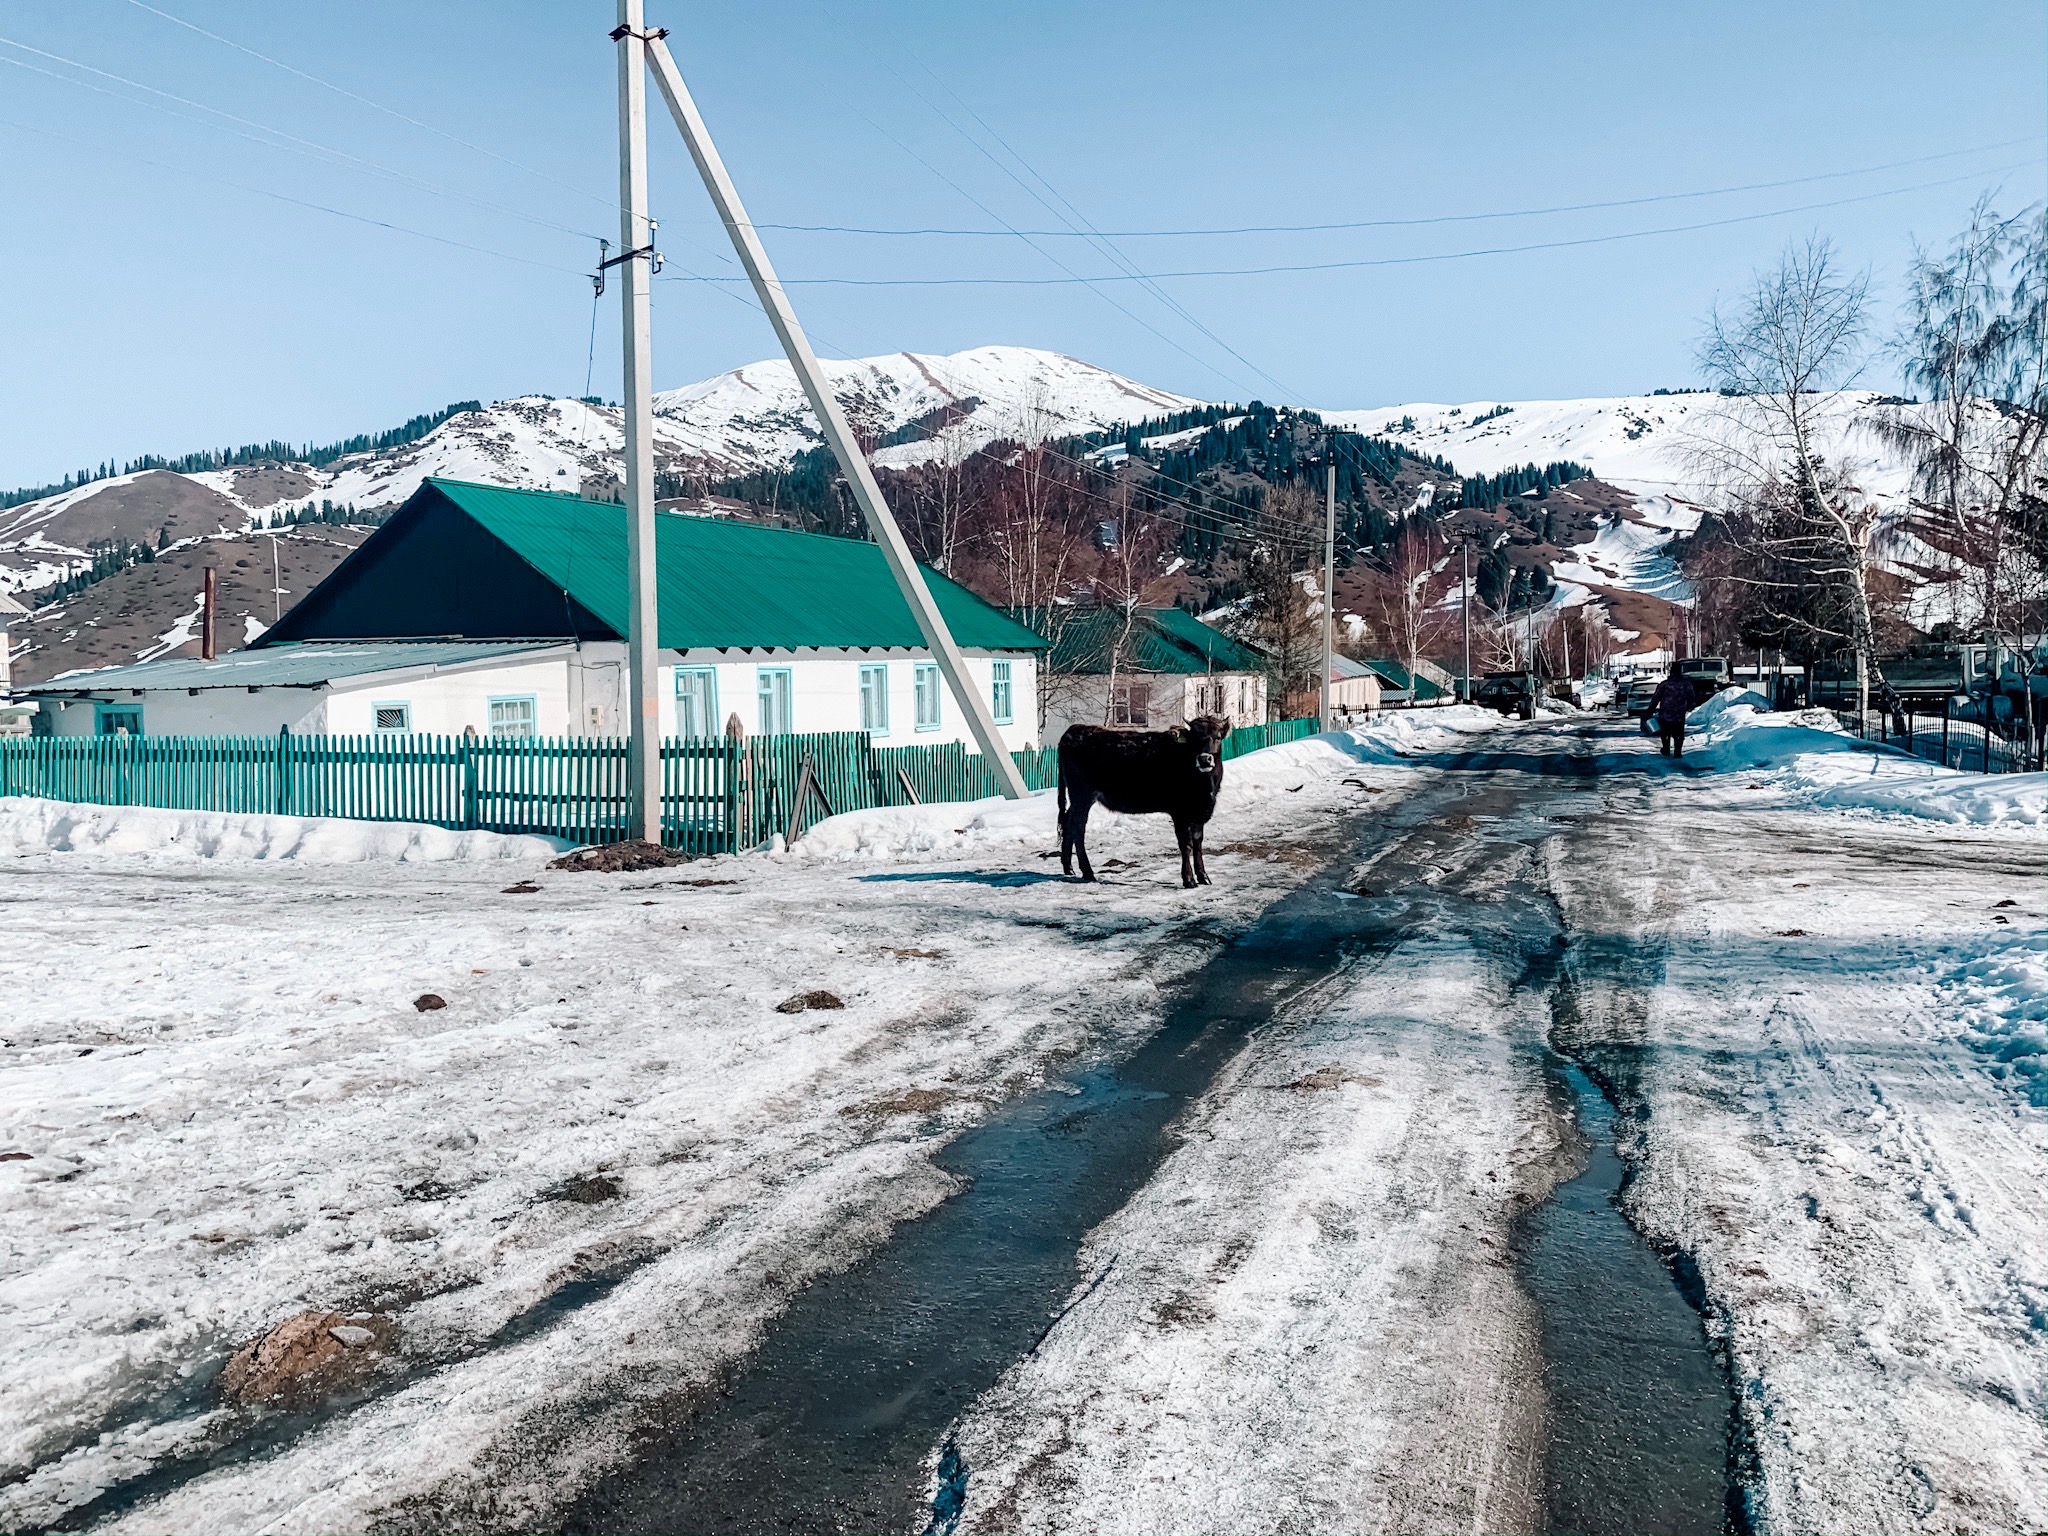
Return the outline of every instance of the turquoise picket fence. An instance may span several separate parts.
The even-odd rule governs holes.
[[[627,807],[627,742],[621,738],[479,738],[424,735],[325,736],[281,734],[275,737],[159,737],[144,735],[0,738],[0,793],[97,804],[428,823],[453,829],[545,834],[589,845],[623,838]],[[1000,793],[986,761],[959,742],[889,747],[856,732],[663,741],[661,755],[664,842],[693,854],[729,852],[800,832],[826,815],[865,808],[981,799]],[[1316,721],[1297,720],[1240,728],[1225,739],[1224,759],[1314,733]],[[1047,747],[1012,754],[1029,788],[1048,789],[1057,781],[1057,750]]]

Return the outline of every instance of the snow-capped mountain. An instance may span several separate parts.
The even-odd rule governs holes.
[[[0,590],[40,588],[87,565],[92,543],[116,538],[139,542],[238,533],[275,523],[324,500],[371,512],[397,506],[429,475],[566,491],[615,478],[624,434],[618,409],[532,395],[457,414],[414,443],[344,458],[330,465],[239,467],[185,474],[154,470],[102,480],[0,512]],[[1151,417],[1199,403],[1060,354],[1015,346],[986,346],[943,357],[908,353],[824,364],[855,430],[880,443],[876,462],[902,468],[946,451],[972,451],[1000,438],[1067,435]],[[824,440],[787,361],[756,363],[655,397],[655,447],[658,466],[721,475],[779,466]]]
[[[573,492],[615,480],[623,432],[616,408],[532,395],[453,415],[413,442],[315,464],[261,464],[185,474],[161,470],[115,476],[0,512],[0,591],[43,588],[90,565],[93,545],[120,542],[174,550],[208,540],[244,541],[326,501],[371,513],[396,507],[429,475]],[[1603,601],[1621,633],[1663,630],[1670,602],[1689,595],[1670,553],[1673,539],[1697,527],[1703,501],[1693,451],[1726,403],[1706,392],[1552,401],[1436,403],[1324,412],[1324,419],[1447,461],[1456,473],[1417,494],[1457,489],[1456,477],[1567,459],[1589,467],[1602,485],[1582,485],[1584,509],[1556,548],[1532,552],[1555,576],[1562,604]],[[1201,404],[1056,352],[992,345],[945,356],[902,354],[825,364],[847,414],[881,466],[906,467],[1008,438],[1067,435],[1155,418]],[[715,477],[784,466],[823,439],[786,361],[754,363],[656,397],[656,458],[662,468]],[[115,617],[86,611],[115,604],[126,623],[106,659],[127,659],[131,630],[148,640],[188,605],[183,587],[161,600],[139,595],[144,586],[176,585],[177,562],[148,578],[142,570],[109,579],[77,613],[49,615],[86,638],[111,636]],[[1858,478],[1871,493],[1902,504],[1909,474],[1872,429],[1887,401],[1861,391],[1832,397],[1830,452],[1858,461]],[[295,586],[309,587],[346,545],[309,539]],[[1154,451],[1203,434],[1199,426],[1146,439]],[[235,564],[255,569],[271,552],[254,544],[234,550]],[[250,614],[275,605],[264,591],[250,598]],[[1107,464],[1124,452],[1115,444],[1096,455]]]

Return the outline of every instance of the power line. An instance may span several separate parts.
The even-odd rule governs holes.
[[[1083,235],[1126,273],[1138,277],[1140,269],[1106,237],[1102,235],[1071,200],[1065,197],[913,51],[908,55],[961,106],[962,110],[1020,166],[1068,211],[1063,212],[1026,182],[890,66],[891,73],[934,112],[1043,207],[1068,224],[1070,232]],[[1157,283],[1145,278],[1142,285],[1166,307],[1239,362],[1301,403],[1300,395],[1231,346]]]
[[[1243,381],[1196,354],[1103,291],[1052,252],[1037,244],[1034,239],[1018,231],[998,213],[955,181],[849,101],[848,105],[881,137],[924,168],[963,198],[1013,234],[1046,260],[1069,275],[1071,279],[1088,287],[1107,304],[1201,367],[1234,386],[1246,387]],[[920,94],[891,67],[884,64],[912,94]],[[828,9],[827,12],[842,32],[851,33]]]
[[[1997,175],[2042,163],[2039,158],[1996,168],[1988,173],[1973,173],[1862,195],[1694,223],[1601,235],[1423,255],[1243,267],[1192,269],[1136,274],[1100,274],[1089,277],[1054,278],[1012,277],[885,278],[808,277],[783,278],[785,285],[866,287],[943,287],[966,286],[1032,287],[1203,278],[1278,275],[1414,265],[1600,245],[1729,226],[1884,199],[1978,179],[1979,174]],[[708,279],[714,282],[738,281],[734,279]]]
[[[307,71],[140,0],[126,0],[135,7],[342,96],[508,166],[564,187],[615,211],[618,204],[579,185],[461,137]]]
[[[759,229],[892,237],[937,236],[1007,238],[1017,234],[1046,238],[1169,238],[1334,232],[1367,229],[1404,228],[1491,221],[1606,210],[1738,194],[1861,176],[2037,142],[2033,135],[1872,166],[1741,185],[1545,207],[1391,219],[1201,228],[1159,228],[1112,230],[1044,229],[1028,230],[933,227],[884,227],[828,224],[760,223]]]
[[[0,117],[0,124],[26,132],[67,142],[116,158],[129,159],[147,166],[223,186],[325,214],[511,262],[587,278],[587,274],[577,269],[493,249],[398,223],[344,210],[256,185],[209,174],[51,130]]]
[[[1,44],[212,115],[283,142],[255,138],[252,142],[351,163],[365,170],[449,198],[582,239],[597,239],[586,232],[491,201],[447,188],[417,176],[328,145],[65,56],[0,36]],[[134,100],[74,78],[0,55],[0,61],[75,86],[87,88],[157,110],[168,110],[153,103]],[[189,117],[181,112],[172,116]]]

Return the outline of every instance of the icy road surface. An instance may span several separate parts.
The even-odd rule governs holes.
[[[1396,754],[1493,723],[1448,715],[1381,727],[1372,751],[1299,743],[1239,761],[1208,842],[1215,887],[1183,893],[1167,823],[1100,816],[1091,842],[1108,883],[1085,893],[1057,879],[1052,799],[835,818],[784,857],[740,856],[635,877],[555,873],[495,841],[470,861],[397,863],[329,828],[158,812],[55,814],[43,803],[0,800],[0,995],[6,996],[0,1126],[0,1530],[98,1519],[154,1530],[357,1529],[377,1520],[530,1527],[621,1457],[641,1420],[700,1394],[810,1278],[846,1264],[957,1187],[930,1160],[937,1147],[1076,1059],[1124,1054],[1156,1026],[1162,995],[1313,869],[1344,808],[1420,775]],[[241,1414],[222,1406],[215,1383],[230,1352],[285,1317],[313,1307],[388,1316],[399,1346],[361,1398],[305,1420]],[[783,1014],[776,1005],[813,988],[837,993],[845,1007]]]
[[[1,1049],[0,1279],[0,1524],[157,1531],[546,1528],[639,1476],[650,1439],[709,1418],[796,1298],[878,1263],[961,1188],[946,1151],[1027,1100],[1134,1054],[1259,920],[1314,884],[1356,929],[1320,977],[1290,981],[1197,1084],[1140,1187],[1085,1235],[1039,1312],[1051,1329],[909,1454],[885,1506],[946,1530],[1532,1529],[1660,1479],[1734,1494],[1758,1530],[2038,1530],[2048,1525],[2048,1222],[2042,789],[1881,759],[1793,723],[1726,710],[1678,768],[1623,725],[1573,720],[1498,730],[1463,712],[1392,718],[1341,744],[1307,741],[1239,761],[1210,839],[1214,888],[1181,892],[1164,822],[1096,818],[1099,889],[1057,881],[1046,802],[835,818],[785,856],[729,858],[639,877],[548,874],[537,859],[317,866],[195,856],[191,836],[132,823],[101,851],[37,852],[41,811],[0,818]],[[1716,1451],[1599,1449],[1604,1426],[1554,1424],[1555,1403],[1589,1401],[1523,1273],[1532,1214],[1586,1159],[1559,1051],[1605,1088],[1629,1181],[1621,1208],[1684,1279],[1725,1368]],[[215,1383],[235,1347],[306,1307],[378,1313],[395,1343],[357,1393],[299,1417],[229,1410]],[[778,1002],[820,987],[846,1007],[781,1014]],[[1714,1529],[1692,1504],[1659,1529]],[[641,1514],[690,1528],[687,1506]]]
[[[962,1531],[1721,1530],[1719,1500],[1682,1507],[1667,1496],[1698,1468],[1668,1462],[1669,1445],[1700,1430],[1697,1401],[1664,1423],[1544,1424],[1558,1401],[1596,1401],[1605,1382],[1546,1378],[1545,1329],[1579,1330],[1624,1363],[1651,1344],[1591,1293],[1570,1318],[1535,1315],[1512,1267],[1525,1207],[1557,1178],[1561,1142],[1541,1063],[1546,1044],[1585,1066],[1616,1101],[1627,1216],[1673,1259],[1727,1365],[1733,1392],[1723,1475],[1737,1518],[1759,1531],[2039,1531],[2048,1520],[2048,1116],[2022,1067],[2040,1062],[2044,898],[2039,780],[2001,785],[1994,829],[1810,807],[1866,773],[1921,775],[1911,764],[1863,764],[1812,729],[1714,730],[1697,759],[1666,765],[1629,725],[1610,723],[1527,727],[1442,765],[1474,807],[1356,871],[1358,893],[1404,936],[1339,968],[1330,988],[1254,1039],[1181,1125],[1182,1143],[1142,1193],[1087,1241],[1078,1303],[934,1451],[941,1502]],[[1937,817],[1978,782],[1920,776]]]

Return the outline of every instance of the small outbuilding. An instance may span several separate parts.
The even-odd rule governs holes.
[[[1382,685],[1380,675],[1364,663],[1336,652],[1331,658],[1330,692],[1332,710],[1341,718],[1358,718],[1377,713],[1382,706]]]
[[[1051,744],[1075,723],[1163,729],[1206,715],[1224,717],[1233,727],[1263,723],[1267,717],[1266,659],[1258,652],[1176,607],[1104,607],[1036,615],[1053,642],[1044,677],[1043,739]]]
[[[37,725],[58,734],[474,733],[481,736],[612,736],[626,733],[626,514],[622,505],[433,478],[252,647],[211,660],[170,659],[62,676],[22,691],[44,703]],[[715,736],[734,718],[748,735],[862,730],[893,744],[973,740],[875,544],[667,511],[655,515],[662,734]],[[935,571],[924,576],[1011,750],[1036,745],[1038,664],[1047,643],[1026,626]]]

